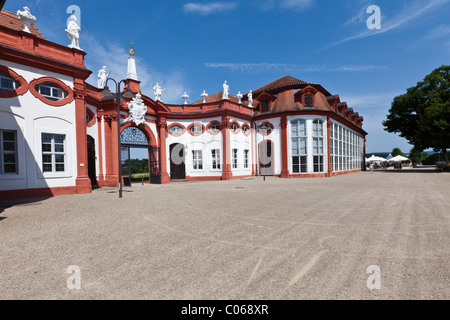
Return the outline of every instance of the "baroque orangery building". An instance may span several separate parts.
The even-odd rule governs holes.
[[[104,98],[103,89],[87,84],[86,80],[92,72],[85,67],[84,59],[86,54],[83,50],[50,42],[32,25],[26,27],[18,15],[2,10],[0,14],[0,200],[16,198],[91,192],[93,186],[117,186],[119,180],[118,139],[121,139],[122,172],[127,180],[127,160],[130,148],[147,148],[149,156],[150,183],[167,183],[174,179],[199,180],[229,180],[261,175],[277,176],[283,178],[324,177],[364,170],[366,132],[362,128],[363,118],[337,96],[330,93],[319,84],[309,83],[285,76],[245,95],[228,95],[227,89],[190,104],[167,104],[157,98],[153,99],[141,91],[133,55],[129,57],[126,89],[130,89],[135,97],[121,101],[119,117],[115,98]]]

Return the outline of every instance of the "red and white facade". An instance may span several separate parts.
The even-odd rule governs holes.
[[[122,133],[131,128],[145,137],[150,156],[155,161],[149,166],[158,179],[150,182],[167,183],[172,179],[203,180],[231,180],[263,174],[284,178],[299,177],[325,177],[364,169],[365,132],[362,128],[363,119],[336,96],[332,96],[321,85],[308,83],[286,76],[253,91],[253,104],[249,106],[247,94],[240,103],[234,95],[224,100],[221,92],[190,104],[173,105],[154,100],[141,91],[139,81],[129,77],[129,86],[133,94],[140,93],[147,110],[144,123],[137,125],[130,120],[129,99],[120,104],[120,118],[114,100],[107,100],[100,94],[101,90],[85,82],[92,72],[86,69],[84,62],[85,52],[48,41],[32,26],[29,33],[22,30],[23,26],[14,14],[4,11],[0,12],[0,76],[2,85],[0,89],[0,200],[16,198],[92,192],[92,184],[100,186],[118,186],[118,125]]]

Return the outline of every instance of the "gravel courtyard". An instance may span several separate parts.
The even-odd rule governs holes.
[[[0,201],[0,299],[351,299],[450,299],[450,174],[431,171],[363,172],[330,178],[296,179],[269,178],[264,182],[261,177],[230,181],[194,182],[176,182],[165,185],[135,185],[126,189],[120,200],[116,188],[95,189],[92,194],[64,196],[20,202]],[[79,266],[81,273],[81,289],[67,289],[68,266]],[[381,288],[369,290],[367,280],[373,273],[367,273],[368,266],[379,266]]]

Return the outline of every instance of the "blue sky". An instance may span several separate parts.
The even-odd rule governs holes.
[[[389,151],[398,146],[407,153],[411,147],[406,140],[384,131],[381,122],[385,119],[393,98],[415,84],[436,68],[450,62],[450,23],[448,19],[450,0],[371,1],[359,0],[326,1],[316,0],[279,0],[217,1],[199,0],[185,1],[155,0],[69,0],[7,0],[4,9],[14,12],[26,5],[37,18],[36,26],[48,40],[67,45],[69,41],[64,32],[68,16],[67,9],[72,4],[81,8],[81,28],[80,47],[87,52],[86,66],[94,72],[88,82],[96,85],[96,72],[104,65],[108,65],[112,78],[121,79],[125,76],[129,45],[134,40],[138,75],[144,94],[153,98],[152,86],[158,81],[166,89],[161,100],[167,103],[183,103],[181,96],[185,90],[191,97],[190,102],[198,100],[203,90],[210,94],[221,91],[223,82],[227,80],[232,94],[248,92],[287,74],[301,80],[322,84],[331,94],[337,94],[365,118],[364,128],[367,132],[367,153]],[[368,30],[366,22],[371,15],[365,12],[370,5],[378,5],[381,10],[381,30]]]

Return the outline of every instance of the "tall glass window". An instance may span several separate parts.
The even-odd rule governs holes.
[[[292,167],[292,173],[307,173],[307,142],[306,121],[302,119],[298,120],[291,121],[291,145]]]
[[[324,168],[324,164],[323,163],[324,159],[323,136],[323,121],[319,119],[317,119],[313,121],[313,138],[312,136],[313,142],[313,171],[316,172],[323,172]]]

